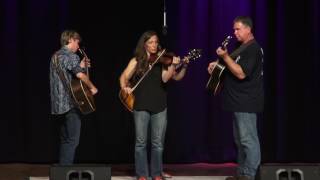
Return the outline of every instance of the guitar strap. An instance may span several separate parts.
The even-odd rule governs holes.
[[[72,97],[71,87],[67,85],[69,84],[67,83],[68,81],[66,77],[65,76],[64,72],[63,72],[60,64],[58,60],[58,56],[55,52],[53,59],[53,63],[56,71],[59,77],[62,82],[63,85],[66,90],[70,95]],[[74,98],[70,98],[72,99],[74,104],[76,104]]]
[[[253,39],[248,42],[244,44],[242,44],[235,50],[230,54],[230,56],[233,60],[235,58],[243,51],[251,44],[256,41],[254,40],[256,39]]]

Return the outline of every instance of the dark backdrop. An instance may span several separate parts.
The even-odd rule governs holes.
[[[235,160],[235,149],[232,137],[231,121],[229,115],[221,110],[219,96],[215,97],[204,89],[208,76],[206,70],[207,64],[216,58],[215,51],[227,34],[232,35],[232,19],[238,15],[249,15],[253,17],[255,36],[265,50],[264,66],[266,99],[265,113],[259,116],[259,130],[262,148],[263,162],[320,162],[319,123],[318,111],[319,105],[319,41],[319,4],[317,0],[303,2],[255,0],[179,0],[166,2],[168,31],[166,36],[162,36],[163,12],[163,1],[126,1],[94,2],[34,0],[25,1],[13,0],[3,0],[0,5],[1,31],[1,78],[0,151],[0,162],[52,163],[57,161],[58,144],[56,124],[50,113],[49,82],[48,72],[50,56],[60,47],[59,42],[60,33],[67,28],[75,29],[82,35],[87,54],[92,61],[91,77],[100,91],[96,97],[97,111],[85,117],[83,121],[81,139],[77,154],[77,162],[128,163],[133,163],[134,137],[132,117],[120,103],[117,97],[119,89],[118,78],[132,56],[138,38],[145,31],[151,29],[158,31],[161,37],[163,46],[182,56],[186,54],[190,48],[203,48],[203,56],[195,62],[191,62],[186,76],[181,82],[169,82],[168,126],[165,151],[165,163],[213,162],[227,162]],[[232,43],[229,50],[232,51]]]

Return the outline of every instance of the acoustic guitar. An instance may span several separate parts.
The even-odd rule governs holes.
[[[70,85],[71,93],[82,114],[88,114],[94,112],[96,109],[93,96],[88,86],[79,79],[77,78],[71,80]],[[88,58],[85,52],[81,49],[79,49],[79,51],[87,60]],[[89,70],[87,65],[86,68],[86,74],[89,78]]]
[[[155,61],[151,64],[151,68],[149,68],[139,80],[136,84],[132,89],[132,93],[128,94],[122,88],[119,93],[119,98],[121,102],[126,108],[128,110],[131,112],[133,112],[133,108],[135,100],[135,96],[134,96],[133,92],[139,84],[153,67],[155,63],[157,63],[161,56],[164,54],[165,50],[163,50]],[[185,57],[183,61],[179,63],[176,67],[176,69],[180,68],[182,66],[185,59],[189,59],[189,61],[195,60],[201,57],[201,49],[193,49],[189,51],[187,56]]]
[[[211,75],[207,83],[206,87],[209,91],[213,91],[215,96],[218,93],[221,88],[221,83],[220,83],[223,72],[226,67],[225,65],[221,63],[219,59],[215,61],[217,61],[216,67],[215,65],[212,71]],[[228,35],[222,43],[222,48],[225,49],[229,43],[229,42],[232,37]]]

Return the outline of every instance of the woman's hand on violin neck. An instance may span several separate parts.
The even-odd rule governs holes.
[[[185,56],[182,61],[184,64],[188,64],[190,61],[188,56]]]
[[[173,59],[172,64],[174,65],[178,65],[179,64],[181,60],[179,56],[178,57],[174,56]]]

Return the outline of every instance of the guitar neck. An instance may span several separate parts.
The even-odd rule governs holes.
[[[89,59],[84,50],[83,50],[79,48],[80,49],[78,49],[80,53],[84,56],[85,60]],[[86,72],[85,72],[89,79],[89,66],[88,68],[87,63],[85,63]]]

